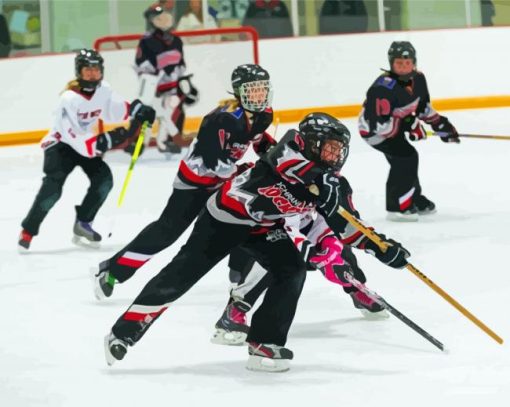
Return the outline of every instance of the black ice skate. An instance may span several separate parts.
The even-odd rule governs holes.
[[[387,220],[393,221],[396,222],[414,222],[418,221],[418,212],[415,206],[413,205],[408,209],[404,211],[388,211],[387,214]]]
[[[224,345],[244,345],[249,329],[249,327],[246,322],[246,313],[250,310],[251,306],[243,301],[236,300],[227,305],[221,317],[217,322],[215,326],[216,330],[211,339],[212,343]]]
[[[389,318],[389,313],[380,305],[374,301],[361,291],[357,291],[349,293],[356,309],[360,310],[360,311],[365,318],[371,320],[380,320]]]
[[[293,358],[293,353],[290,349],[280,346],[272,344],[261,344],[253,342],[249,342],[248,345],[249,358],[246,367],[248,370],[272,372],[283,372],[290,369],[290,362]]]
[[[416,207],[418,215],[426,215],[436,213],[436,207],[434,203],[424,196],[422,195],[421,195],[414,199],[414,203]]]
[[[93,282],[93,286],[94,294],[97,300],[102,300],[111,296],[113,292],[114,287],[116,280],[109,272],[108,267],[108,261],[103,261],[105,262],[100,263],[98,267],[91,269],[92,278]]]
[[[30,233],[23,229],[20,234],[18,242],[18,252],[22,253],[26,253],[30,247],[31,241],[33,237]]]
[[[111,332],[104,337],[104,347],[106,363],[111,366],[117,361],[122,360],[125,356],[127,352],[128,348],[128,343],[118,338]]]
[[[182,148],[169,139],[162,144],[158,143],[157,145],[158,151],[162,153],[177,154],[181,153],[182,149]]]
[[[101,235],[92,229],[91,223],[84,222],[76,220],[74,225],[73,230],[74,235],[72,239],[72,242],[77,245],[92,248],[99,248],[99,243],[102,239]]]

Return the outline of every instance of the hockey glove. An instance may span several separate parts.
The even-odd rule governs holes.
[[[425,130],[421,123],[421,122],[417,117],[412,124],[411,124],[409,132],[409,139],[412,141],[418,141],[426,139],[427,135]]]
[[[184,97],[183,103],[190,106],[193,105],[198,101],[199,97],[199,93],[197,89],[193,85],[190,80],[192,75],[188,75],[179,79],[178,86],[180,91]]]
[[[131,103],[129,113],[132,119],[142,123],[146,121],[151,125],[154,123],[156,114],[154,109],[151,106],[144,105],[138,98]]]
[[[340,187],[340,181],[338,177],[331,173],[325,173],[318,183],[319,191],[318,199],[316,205],[321,214],[327,218],[331,217],[336,211],[339,205],[340,201],[340,196],[341,192]]]
[[[453,126],[445,116],[440,116],[439,120],[431,125],[432,129],[439,135],[442,141],[447,143],[449,142],[460,143],[460,141],[458,133],[454,126]]]
[[[349,264],[341,257],[343,247],[342,243],[334,236],[328,236],[321,241],[320,246],[321,251],[312,256],[309,260],[309,264],[313,267],[319,269],[326,279],[332,282],[340,285],[344,287],[350,287],[351,283],[347,279],[345,275],[347,274],[353,276],[352,270]]]
[[[384,234],[379,234],[379,236],[385,243],[389,244],[388,249],[384,252],[372,241],[367,242],[365,247],[365,251],[375,256],[378,260],[387,265],[393,268],[399,269],[403,268],[408,264],[407,259],[410,255],[410,252],[406,249],[399,243],[392,239],[387,239]]]
[[[129,137],[129,131],[122,127],[119,127],[111,131],[99,134],[96,139],[96,155],[102,155],[107,151],[120,145],[127,141]]]

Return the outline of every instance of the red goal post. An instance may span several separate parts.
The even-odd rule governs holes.
[[[200,98],[197,104],[186,109],[185,133],[197,130],[202,117],[214,107],[220,99],[229,97],[226,91],[230,90],[230,75],[235,66],[245,63],[259,63],[259,36],[255,28],[249,26],[220,28],[186,31],[177,31],[173,33],[184,40],[184,56],[189,73],[194,74],[193,83],[200,91]],[[139,41],[145,34],[127,34],[99,37],[94,42],[94,49],[100,52],[105,60],[105,78],[112,86],[116,90],[130,101],[137,97],[138,85],[137,77],[134,70],[135,50]],[[202,43],[188,43],[185,39],[191,37],[198,38],[203,37]],[[99,121],[99,132],[104,132],[104,127],[102,121]]]

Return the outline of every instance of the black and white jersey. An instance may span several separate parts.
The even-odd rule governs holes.
[[[403,137],[403,122],[410,120],[415,116],[427,123],[433,123],[439,119],[439,115],[431,106],[429,93],[424,73],[418,72],[413,78],[406,82],[399,81],[392,73],[386,73],[378,77],[368,90],[358,124],[361,136],[369,145],[377,145],[388,139],[396,137]]]
[[[254,113],[250,120],[246,111],[235,102],[223,104],[204,117],[196,139],[191,146],[187,156],[181,161],[178,173],[173,186],[178,189],[193,189],[198,188],[217,189],[222,183],[231,178],[238,172],[236,162],[242,159],[251,144],[256,154],[262,154],[275,142],[266,131],[273,119],[273,112],[270,107],[259,113]]]

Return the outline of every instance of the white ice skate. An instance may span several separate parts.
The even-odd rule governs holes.
[[[126,342],[118,338],[111,332],[104,337],[104,347],[106,363],[111,367],[115,362],[123,359],[127,353],[128,345]]]
[[[269,372],[282,372],[290,370],[290,361],[293,357],[293,353],[290,349],[280,346],[272,344],[261,344],[250,342],[248,350],[249,352],[249,358],[246,367],[248,370]]]

